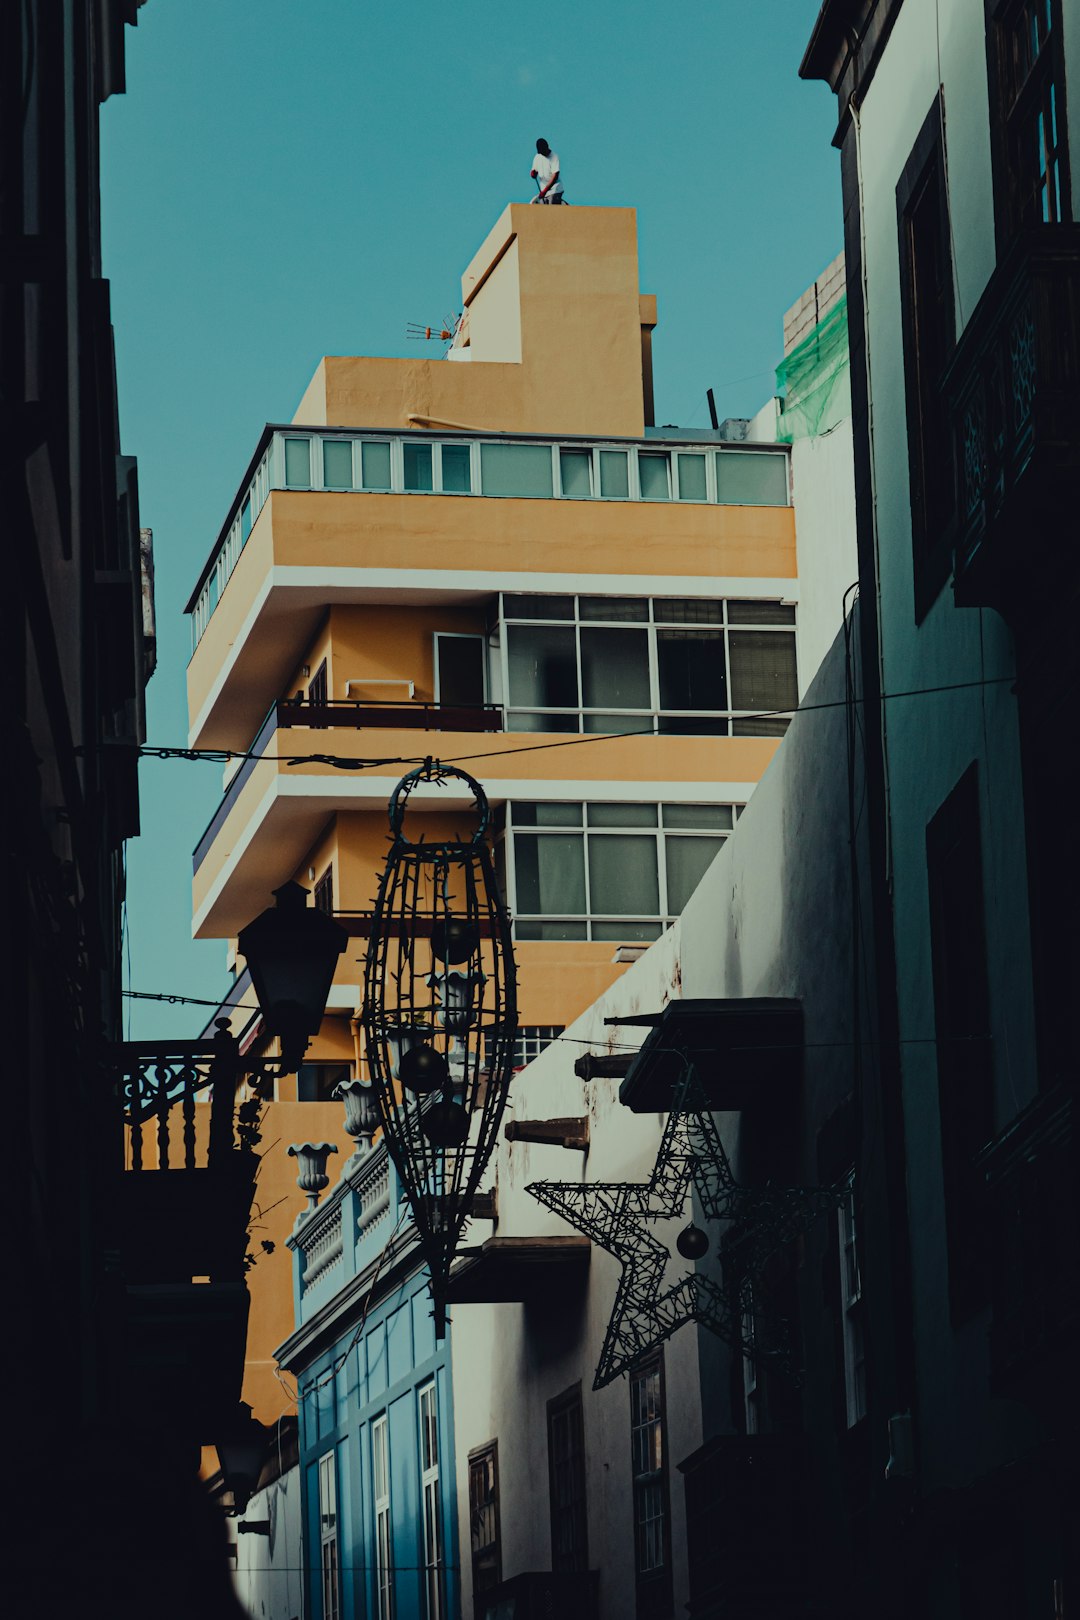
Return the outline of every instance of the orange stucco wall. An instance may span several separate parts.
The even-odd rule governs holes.
[[[462,297],[477,355],[497,354],[498,360],[395,359],[329,356],[321,362],[298,407],[294,421],[316,425],[406,428],[427,422],[496,431],[640,436],[645,425],[635,210],[622,208],[543,209],[513,204],[504,213],[462,277]],[[517,303],[517,328],[507,321],[506,304]]]

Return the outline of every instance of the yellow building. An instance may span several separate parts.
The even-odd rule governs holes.
[[[350,1150],[331,1088],[359,1058],[355,1026],[368,911],[387,849],[386,800],[409,762],[429,755],[460,763],[483,782],[495,811],[496,856],[515,919],[524,1061],[591,1003],[682,907],[769,762],[785,723],[760,714],[795,704],[797,569],[787,447],[737,436],[653,427],[651,342],[656,300],[639,292],[634,210],[509,206],[462,277],[463,316],[446,359],[324,358],[289,425],[266,426],[190,603],[195,644],[188,674],[191,745],[245,751],[194,854],[194,934],[232,940],[281,883],[296,878],[343,921],[356,945],[342,957],[323,1028],[297,1081],[282,1082],[265,1124],[245,1397],[265,1422],[285,1408],[270,1353],[292,1328],[292,1292],[284,1239],[300,1206],[289,1142],[328,1139]],[[352,770],[292,755],[386,762]],[[240,976],[228,1001],[251,1002]],[[446,824],[431,800],[432,834]]]

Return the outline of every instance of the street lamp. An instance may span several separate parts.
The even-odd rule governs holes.
[[[310,1039],[319,1031],[338,958],[346,948],[348,936],[343,928],[324,912],[307,904],[308,891],[293,881],[275,890],[276,905],[264,911],[238,934],[238,950],[246,959],[267,1034],[281,1038],[281,1074],[293,1073],[298,1068]]]
[[[239,1402],[235,1417],[226,1435],[219,1439],[216,1446],[224,1486],[232,1498],[232,1515],[237,1516],[243,1513],[256,1488],[267,1452],[268,1430],[253,1416],[251,1408],[246,1402]]]

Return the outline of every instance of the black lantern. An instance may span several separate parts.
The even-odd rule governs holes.
[[[321,910],[307,906],[308,891],[293,881],[274,891],[276,902],[242,930],[238,938],[238,950],[246,959],[267,1034],[281,1039],[283,1073],[292,1072],[299,1065],[309,1040],[319,1031],[338,958],[346,947],[348,937],[344,929]]]
[[[421,1249],[429,1269],[437,1337],[445,1332],[445,1288],[456,1249],[493,1148],[508,1093],[517,1020],[515,975],[509,918],[499,896],[487,837],[489,809],[481,786],[465,773],[430,760],[399,783],[390,801],[391,847],[375,905],[366,961],[363,1023],[365,1050],[386,1139],[416,1222]],[[472,801],[477,826],[470,836],[412,843],[403,832],[406,801],[415,788],[446,787],[460,805],[462,786]]]
[[[232,1499],[232,1514],[242,1514],[258,1484],[268,1445],[268,1430],[253,1417],[250,1405],[240,1402],[234,1419],[226,1435],[219,1440],[216,1445],[223,1482]]]

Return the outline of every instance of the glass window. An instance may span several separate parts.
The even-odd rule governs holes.
[[[725,841],[722,837],[674,837],[665,838],[665,856],[667,880],[667,908],[670,915],[681,912]]]
[[[373,1494],[374,1501],[376,1614],[379,1620],[394,1620],[394,1588],[390,1490],[390,1472],[387,1419],[384,1414],[374,1421],[371,1428]]]
[[[587,806],[588,823],[590,827],[656,827],[658,818],[656,804],[597,803]]]
[[[741,631],[730,635],[731,701],[733,709],[789,710],[798,706],[795,636],[779,633]]]
[[[338,1620],[340,1598],[338,1556],[336,1470],[334,1453],[330,1452],[319,1459],[318,1478],[322,1606],[322,1620]]]
[[[463,493],[471,493],[471,452],[468,445],[442,445],[441,450],[442,488],[444,492]]]
[[[650,500],[666,500],[670,498],[670,472],[668,455],[640,452],[638,458],[639,482],[642,499]]]
[[[665,1436],[665,1416],[661,1364],[658,1356],[630,1376],[631,1420],[631,1453],[633,1484],[634,1547],[639,1614],[658,1614],[670,1611],[671,1597],[670,1587],[667,1465]]]
[[[650,689],[648,632],[644,630],[582,628],[580,633],[581,651],[581,682],[583,702],[589,708],[606,707],[648,709],[651,703]]]
[[[781,454],[728,451],[720,451],[716,456],[717,499],[721,504],[788,505],[787,457]]]
[[[512,821],[515,826],[582,826],[582,803],[523,802],[512,803]]]
[[[668,828],[677,828],[730,829],[732,825],[732,810],[730,806],[690,805],[682,804],[665,804],[663,808],[663,825]]]
[[[572,620],[574,616],[574,597],[569,595],[535,595],[507,595],[503,597],[504,616],[509,619],[545,619]]]
[[[646,598],[588,597],[580,597],[579,602],[579,618],[584,621],[647,622],[649,618],[649,604]]]
[[[479,1595],[497,1585],[501,1577],[497,1442],[492,1442],[470,1455],[468,1466],[469,1512],[473,1589]]]
[[[551,1567],[554,1572],[585,1571],[588,1567],[586,1493],[586,1471],[581,1392],[580,1386],[548,1405],[548,1444],[551,1540]]]
[[[577,661],[574,630],[570,627],[509,625],[507,629],[509,692],[510,704],[515,706],[570,708],[578,705]]]
[[[560,464],[561,486],[563,496],[568,498],[589,497],[592,493],[592,453],[586,450],[561,450],[560,455]]]
[[[352,472],[352,443],[347,441],[323,440],[323,484],[328,489],[348,490],[353,487]]]
[[[723,620],[723,601],[706,599],[675,599],[655,599],[653,606],[654,618],[657,623],[698,624],[721,624]]]
[[[688,628],[684,629],[660,629],[656,631],[660,703],[661,710],[722,710],[727,708],[727,691],[724,660],[724,638],[722,629]]]
[[[583,837],[579,834],[548,833],[544,834],[520,833],[514,839],[517,899],[517,912],[527,914],[583,916],[586,912]]]
[[[552,459],[550,446],[544,445],[493,444],[481,444],[481,462],[483,495],[490,496],[552,497]]]
[[[596,921],[591,924],[591,938],[595,941],[621,944],[653,941],[661,936],[663,925],[658,922],[647,922],[634,919],[623,921]]]
[[[311,488],[310,441],[306,438],[287,438],[285,440],[285,481],[287,489],[307,489]]]
[[[594,836],[589,839],[589,872],[591,911],[595,914],[656,916],[660,910],[655,836],[632,833],[618,836]]]
[[[706,459],[704,454],[680,453],[678,457],[679,499],[686,501],[705,501],[707,497],[706,472]]]
[[[367,490],[389,490],[391,486],[391,448],[388,442],[366,442],[362,443],[362,473],[363,487]]]
[[[608,498],[628,498],[629,488],[627,453],[623,451],[600,450],[599,454],[601,495]]]
[[[795,605],[770,602],[728,600],[728,622],[732,625],[786,625],[795,623]]]
[[[431,492],[433,488],[432,457],[432,446],[427,443],[416,443],[404,442],[403,447],[403,486],[406,492]]]
[[[576,941],[585,940],[588,936],[588,927],[584,921],[563,921],[517,920],[515,924],[515,936],[518,940],[529,941]]]

